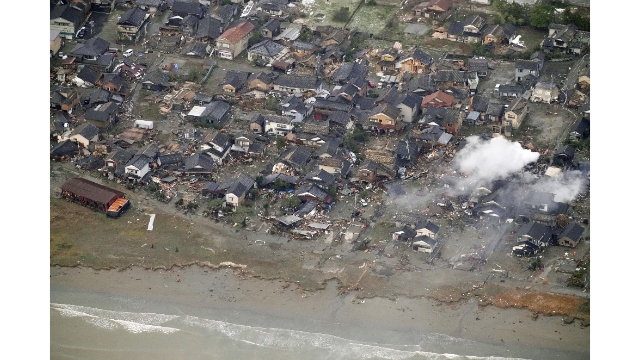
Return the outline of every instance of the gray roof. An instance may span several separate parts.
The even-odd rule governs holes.
[[[468,60],[468,65],[469,71],[486,72],[489,70],[488,65],[488,59],[473,58]]]
[[[114,102],[110,102],[99,105],[94,108],[88,109],[85,113],[85,119],[88,119],[100,121],[107,121],[111,115],[115,114],[118,108],[118,104]]]
[[[225,147],[229,144],[230,140],[228,136],[224,133],[219,131],[216,135],[210,142],[216,145],[224,148]]]
[[[200,17],[205,13],[200,3],[196,1],[188,1],[174,0],[173,4],[171,9],[173,14],[185,17],[185,16],[190,14],[192,15],[196,15]]]
[[[433,62],[433,58],[428,54],[421,50],[417,48],[414,48],[414,49],[406,54],[402,54],[399,61],[403,61],[409,58],[411,58],[415,59],[428,66]]]
[[[116,197],[121,197],[125,194],[119,191],[91,181],[83,178],[69,178],[61,187],[62,190],[68,191],[74,194],[94,201],[100,204],[107,204]]]
[[[221,35],[222,22],[218,19],[210,16],[206,16],[198,21],[197,32],[196,30],[195,38],[200,39],[198,38],[203,38],[208,37],[212,39],[215,39]]]
[[[419,230],[424,228],[434,233],[437,233],[439,229],[439,226],[430,221],[425,222],[427,223],[421,223],[416,225],[416,229],[418,229]]]
[[[97,105],[98,104],[105,103],[109,101],[111,97],[111,93],[110,92],[106,90],[101,88],[97,88],[90,94],[89,101],[89,106]]]
[[[98,135],[100,131],[99,128],[94,125],[90,123],[84,122],[86,123],[81,124],[70,133],[71,136],[76,135],[80,135],[89,140],[93,138],[97,135]]]
[[[85,42],[77,45],[70,51],[71,55],[76,56],[98,56],[103,54],[108,51],[110,44],[109,42],[99,37],[95,37],[85,41]]]
[[[229,104],[223,101],[215,101],[205,106],[206,108],[201,117],[205,117],[212,118],[218,120],[222,120],[229,111],[231,107]]]
[[[506,84],[501,84],[499,87],[499,92],[501,93],[505,92],[512,93],[512,92],[522,94],[523,92],[523,90],[521,86],[520,85]]]
[[[265,28],[272,32],[276,32],[280,27],[280,21],[274,18],[267,21],[268,22],[263,25],[263,28]]]
[[[259,113],[255,113],[257,114],[254,114],[251,120],[251,123],[255,123],[261,125],[259,126],[263,126],[265,122],[265,116]]]
[[[170,154],[166,154],[160,155],[158,157],[158,161],[161,165],[162,166],[172,164],[179,164],[183,162],[183,157],[181,153],[174,153]]]
[[[102,74],[102,73],[93,69],[88,66],[84,66],[76,76],[84,81],[88,83],[95,84],[98,80]]]
[[[319,109],[324,109],[338,111],[343,111],[347,112],[351,110],[353,106],[349,103],[346,103],[338,101],[334,101],[318,98],[314,103],[314,108]]]
[[[230,70],[226,73],[221,85],[230,85],[237,89],[239,89],[247,80],[251,74],[250,72],[242,71]]]
[[[50,16],[51,19],[61,18],[73,23],[74,25],[74,30],[77,29],[80,24],[84,20],[84,16],[83,12],[79,10],[68,5],[62,6],[57,6],[51,11]]]
[[[334,82],[344,82],[353,79],[366,78],[368,71],[367,67],[355,62],[348,62],[342,64],[334,74]]]
[[[198,152],[187,158],[184,160],[185,170],[196,170],[200,169],[204,171],[211,171],[214,166],[214,161],[212,157],[208,155],[201,152]]]
[[[515,68],[518,69],[522,69],[533,70],[537,71],[539,68],[540,64],[539,60],[528,60],[520,59],[515,61]]]
[[[502,116],[504,112],[504,108],[503,104],[495,102],[490,102],[487,107],[486,113],[487,115],[498,116]]]
[[[330,195],[327,193],[319,187],[317,185],[313,184],[314,185],[301,185],[295,193],[298,197],[299,196],[304,193],[308,193],[310,194],[317,199],[321,201],[323,201]]]
[[[77,142],[69,140],[64,141],[60,142],[53,146],[50,151],[50,154],[54,156],[59,156],[72,155],[77,152],[79,147]]]
[[[585,228],[575,222],[572,222],[566,226],[563,230],[559,236],[559,238],[567,237],[575,241],[577,241],[583,233],[585,229]]]
[[[277,77],[274,81],[274,85],[282,86],[301,89],[317,89],[322,82],[321,78],[314,76],[304,76],[287,74],[283,74]]]
[[[340,125],[345,126],[347,125],[350,119],[349,113],[344,111],[334,111],[329,115],[328,119],[330,123],[335,123]]]
[[[518,237],[524,236],[526,235],[532,238],[533,240],[546,242],[550,238],[551,234],[549,227],[540,223],[532,221],[521,226],[517,234]]]
[[[278,43],[277,43],[270,39],[265,39],[254,45],[247,50],[248,53],[254,53],[262,56],[269,57],[273,57],[279,54],[282,50],[286,48],[286,47]]]
[[[423,93],[431,93],[437,90],[434,81],[434,76],[431,74],[417,74],[419,75],[412,76],[410,80],[404,84],[403,88],[408,92]]]
[[[143,154],[139,154],[132,158],[126,166],[132,166],[138,169],[142,169],[142,168],[150,163],[151,159],[147,156]]]
[[[140,27],[145,20],[145,16],[147,15],[147,10],[144,10],[138,7],[134,7],[126,11],[120,18],[117,23],[119,25],[124,25]]]
[[[480,95],[474,95],[472,99],[472,103],[471,104],[474,111],[482,112],[486,112],[488,108],[489,102],[490,99],[482,96]]]
[[[305,178],[306,181],[320,182],[329,185],[333,184],[335,181],[335,176],[332,174],[322,169],[317,168],[310,172],[309,172]]]
[[[312,154],[310,150],[303,146],[291,146],[282,153],[280,159],[288,163],[293,166],[300,167],[300,168],[305,167],[311,158]]]
[[[293,42],[292,47],[294,49],[300,49],[310,51],[314,50],[316,46],[313,44],[297,40]]]
[[[206,50],[207,46],[207,44],[200,42],[195,42],[188,48],[187,48],[184,54],[194,56],[203,57],[207,54]]]
[[[167,86],[169,85],[171,79],[169,74],[159,69],[155,69],[157,70],[151,71],[146,73],[142,80],[142,83],[147,82],[158,85]]]
[[[125,78],[123,77],[118,73],[108,73],[104,75],[102,83],[105,84],[110,82],[111,83],[119,87],[121,87],[128,83],[127,82]]]
[[[454,23],[453,21],[449,27],[448,32],[448,33],[452,35],[462,35],[462,34],[464,30],[464,23],[460,21],[454,21]]]

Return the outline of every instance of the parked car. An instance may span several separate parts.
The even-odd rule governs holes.
[[[124,51],[123,54],[124,57],[128,57],[132,55],[133,55],[133,49],[128,49]]]
[[[376,88],[376,84],[374,82],[368,81],[368,83],[369,87],[374,88]]]
[[[87,29],[84,27],[82,27],[76,34],[76,38],[78,38],[83,39],[86,34]]]
[[[363,199],[359,199],[360,204],[364,207],[368,205],[368,203]]]

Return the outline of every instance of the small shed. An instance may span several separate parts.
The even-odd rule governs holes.
[[[147,129],[153,129],[153,121],[145,120],[135,120],[134,123],[134,127],[138,128]]]

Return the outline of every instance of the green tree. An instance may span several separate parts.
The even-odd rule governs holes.
[[[183,206],[184,204],[184,199],[181,198],[176,201],[175,206],[178,208]]]
[[[547,5],[537,4],[531,8],[529,20],[530,25],[539,28],[544,29],[548,28],[549,23],[553,20],[554,12],[553,7]]]
[[[350,12],[348,7],[341,7],[341,8],[337,10],[333,13],[332,18],[333,21],[346,23],[349,20],[350,16]]]
[[[280,136],[276,138],[276,146],[280,152],[286,145],[286,140],[284,137]]]
[[[250,47],[254,45],[262,40],[262,35],[260,31],[256,31],[250,38],[248,43],[248,47]]]
[[[279,103],[278,99],[272,96],[270,96],[266,98],[265,103],[265,107],[267,110],[274,111],[278,111],[279,109]]]
[[[301,200],[296,196],[295,195],[288,198],[284,201],[284,208],[289,209],[295,210],[301,204]]]
[[[215,211],[219,210],[224,206],[225,202],[225,200],[221,198],[217,198],[212,200],[207,204],[207,209],[211,211]]]
[[[293,185],[285,181],[280,179],[276,179],[276,180],[273,184],[272,188],[277,191],[285,191],[291,189],[291,188]]]

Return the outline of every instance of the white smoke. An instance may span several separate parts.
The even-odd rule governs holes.
[[[494,180],[503,179],[516,172],[520,171],[523,167],[529,163],[537,161],[540,154],[523,148],[519,143],[509,141],[503,137],[497,137],[493,138],[488,141],[483,141],[477,136],[471,136],[466,139],[467,143],[464,148],[457,153],[454,159],[454,164],[459,170],[467,175],[466,182],[470,184],[483,183],[488,183]]]
[[[560,173],[556,178],[544,177],[538,180],[532,187],[533,191],[548,192],[554,194],[554,201],[568,203],[572,201],[575,197],[586,189],[586,181],[583,174],[579,171],[574,170],[572,171],[567,171]]]

